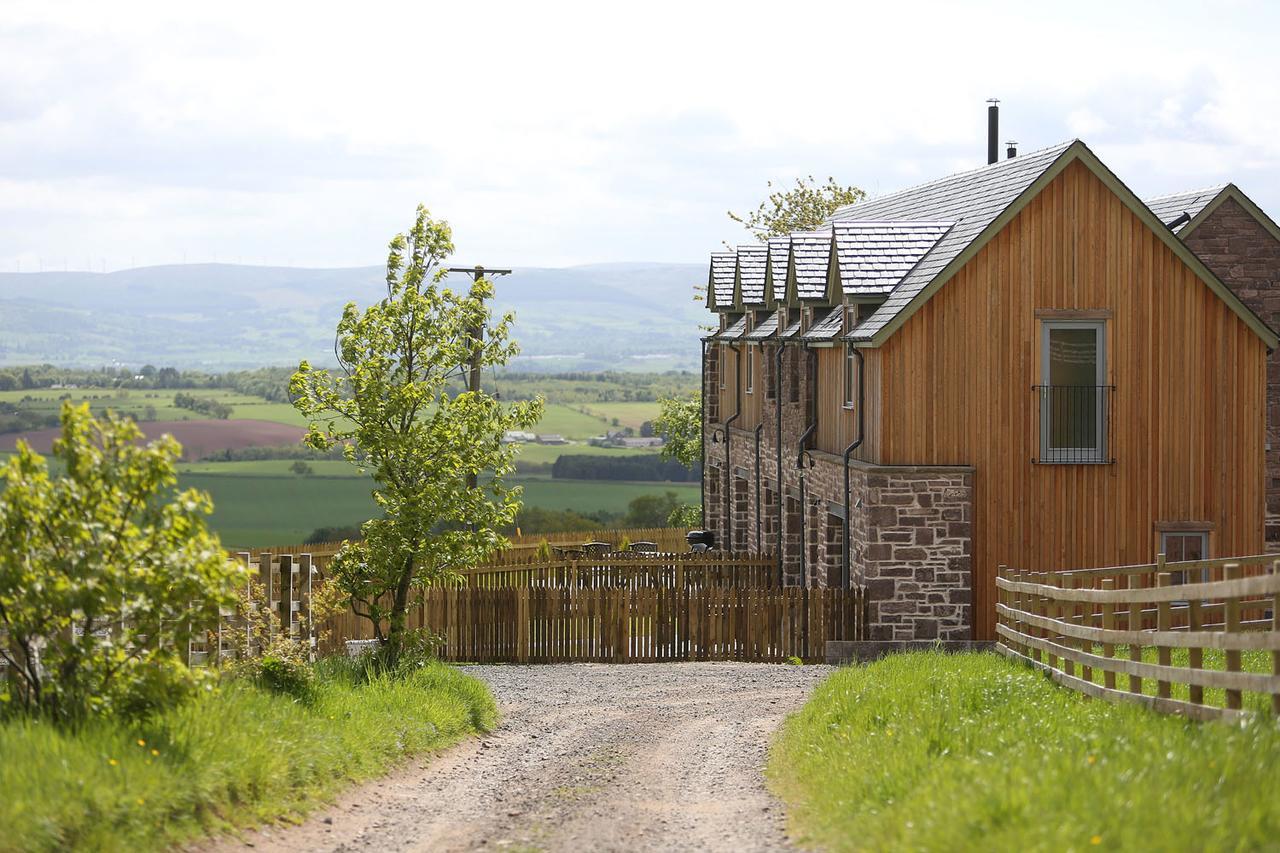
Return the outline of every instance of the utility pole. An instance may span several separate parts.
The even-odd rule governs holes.
[[[479,392],[481,385],[481,366],[480,361],[484,330],[483,327],[474,327],[471,331],[473,345],[469,368],[468,390],[472,392]],[[511,269],[486,268],[480,264],[473,267],[451,267],[446,269],[448,273],[466,273],[472,275],[474,284],[487,277],[494,277],[511,274]],[[477,485],[477,475],[469,474],[467,478],[467,486],[473,490]]]

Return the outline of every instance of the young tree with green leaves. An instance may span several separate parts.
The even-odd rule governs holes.
[[[488,393],[453,390],[474,356],[482,368],[503,365],[519,350],[508,336],[514,317],[509,313],[493,324],[486,302],[493,294],[491,282],[481,278],[462,294],[445,287],[442,261],[454,251],[449,224],[434,219],[420,206],[412,229],[391,241],[386,273],[387,297],[363,310],[348,302],[337,328],[338,371],[320,370],[303,361],[289,384],[297,408],[311,421],[306,442],[322,451],[342,442],[348,460],[371,473],[376,485],[372,495],[383,516],[363,523],[364,542],[346,543],[330,566],[331,582],[338,584],[357,613],[372,622],[387,665],[394,668],[411,642],[405,619],[413,594],[483,559],[505,542],[499,531],[512,524],[520,505],[520,488],[506,485],[504,478],[514,470],[515,447],[500,441],[505,431],[532,429],[542,414],[542,399],[504,405]],[[479,488],[468,488],[468,478],[478,478]]]
[[[824,224],[838,208],[861,201],[867,194],[857,187],[838,184],[831,176],[821,185],[811,176],[795,179],[795,187],[787,190],[774,190],[755,210],[743,215],[729,211],[727,216],[744,227],[763,243],[771,237],[786,235],[792,232],[813,230]],[[770,181],[767,185],[771,190],[774,184]]]
[[[65,467],[65,475],[52,476],[47,461],[22,441],[2,472],[5,487],[0,496],[0,626],[5,636],[0,652],[9,667],[8,687],[0,689],[2,703],[71,724],[102,714],[141,717],[174,704],[194,689],[195,679],[183,661],[190,635],[216,628],[222,607],[232,606],[245,582],[244,568],[231,561],[204,521],[213,508],[207,494],[192,490],[172,494],[181,447],[170,435],[140,446],[143,434],[132,420],[109,414],[101,420],[92,418],[88,405],[62,405],[61,434],[52,451]]]
[[[674,459],[690,469],[702,461],[702,401],[700,392],[696,391],[682,397],[665,398],[659,401],[660,411],[652,424],[654,433],[665,440],[661,452],[663,458]],[[670,510],[666,523],[674,527],[691,527],[701,523],[701,512],[698,507],[680,504]]]

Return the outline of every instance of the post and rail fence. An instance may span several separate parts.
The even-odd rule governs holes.
[[[1038,573],[1000,565],[997,580],[997,650],[1042,670],[1061,684],[1093,697],[1138,703],[1155,710],[1200,719],[1232,719],[1266,708],[1280,717],[1280,554],[1175,562],[1160,554],[1154,564]]]

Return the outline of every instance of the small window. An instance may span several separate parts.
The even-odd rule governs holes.
[[[1109,389],[1106,385],[1105,324],[1093,321],[1044,321],[1042,328],[1042,384],[1038,389],[1040,397],[1040,460],[1051,463],[1098,463],[1107,461],[1106,437],[1108,421]]]
[[[721,391],[726,390],[726,375],[729,361],[727,360],[728,347],[722,343],[719,348],[719,387]]]
[[[756,347],[752,346],[745,346],[745,389],[746,393],[753,393],[754,377],[754,369],[755,353]]]
[[[1166,562],[1171,563],[1189,561],[1196,561],[1208,559],[1208,531],[1167,531],[1161,533],[1161,552],[1165,554]],[[1197,570],[1182,570],[1172,572],[1171,582],[1176,585],[1187,583],[1207,582],[1209,578],[1209,570],[1205,568]]]
[[[857,367],[854,346],[850,343],[846,343],[844,359],[844,408],[849,409],[854,408],[856,396],[857,378]]]
[[[761,347],[761,354],[765,379],[765,395],[767,400],[775,400],[777,396],[776,350],[770,349],[766,349]]]

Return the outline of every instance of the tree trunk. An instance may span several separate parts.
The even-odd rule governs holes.
[[[408,598],[415,567],[414,557],[412,555],[407,558],[396,588],[389,620],[389,629],[387,639],[387,662],[389,667],[393,667],[399,662],[403,649]]]

